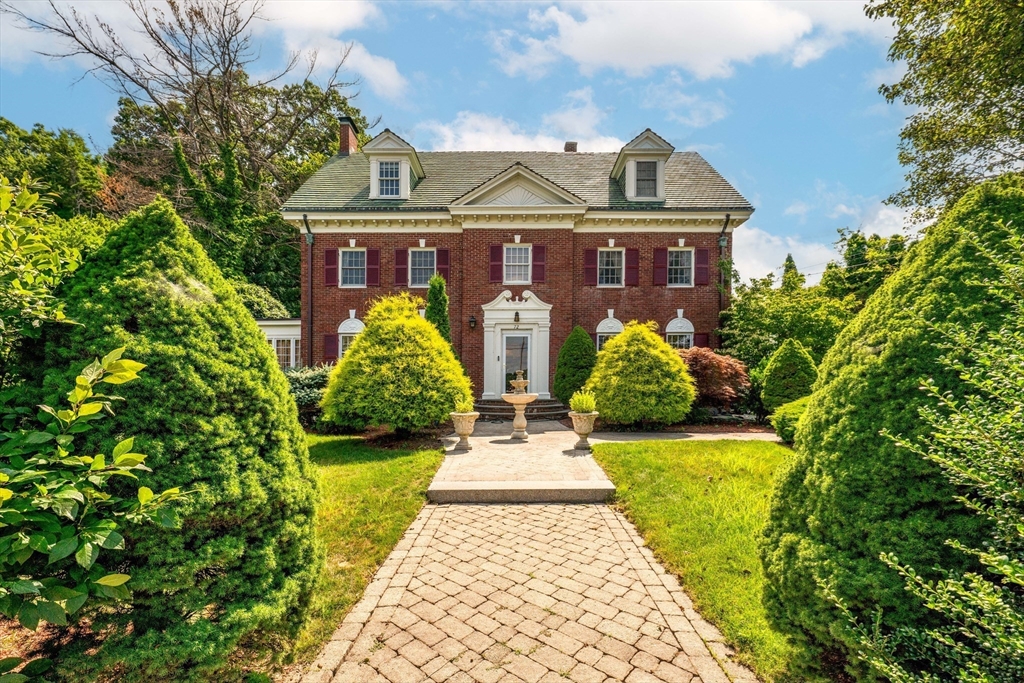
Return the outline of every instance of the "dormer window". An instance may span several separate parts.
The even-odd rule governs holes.
[[[401,162],[397,161],[378,161],[378,172],[379,194],[380,198],[391,197],[401,197],[401,185],[400,178]]]
[[[654,160],[650,161],[636,161],[636,197],[641,198],[657,198],[658,194],[657,181],[658,162]]]

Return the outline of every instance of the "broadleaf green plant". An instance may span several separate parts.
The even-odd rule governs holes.
[[[119,531],[126,524],[156,523],[169,528],[178,523],[168,503],[188,495],[173,487],[158,495],[143,485],[131,499],[118,494],[125,488],[109,486],[114,478],[137,479],[136,471],[151,471],[143,464],[147,456],[133,451],[134,438],[121,439],[108,456],[75,454],[75,436],[92,428],[90,423],[112,413],[112,403],[120,398],[97,392],[98,384],[118,385],[133,381],[144,365],[122,357],[123,347],[84,367],[67,396],[68,408],[58,409],[42,404],[37,418],[28,409],[11,407],[13,389],[0,396],[0,409],[5,408],[0,435],[0,613],[35,631],[40,621],[63,626],[88,603],[103,604],[130,600],[129,575],[106,570],[99,557],[125,548],[125,539]]]

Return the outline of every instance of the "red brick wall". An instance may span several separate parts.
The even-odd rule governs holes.
[[[655,320],[661,330],[681,307],[697,333],[709,333],[713,347],[718,344],[713,332],[718,327],[719,305],[718,232],[635,233],[575,233],[569,229],[468,229],[461,234],[425,233],[426,246],[450,249],[450,277],[448,285],[453,343],[469,373],[478,396],[483,386],[483,304],[491,301],[507,288],[517,297],[528,288],[544,302],[552,304],[549,357],[549,387],[553,380],[559,349],[574,325],[580,325],[592,333],[611,307],[621,322]],[[320,233],[316,234],[313,252],[314,327],[313,338],[313,362],[323,362],[323,336],[336,333],[338,326],[353,308],[361,319],[374,297],[408,288],[394,286],[394,249],[419,247],[419,234],[339,233]],[[509,285],[489,282],[489,246],[514,242],[514,235],[520,235],[520,243],[547,246],[546,282],[527,285]],[[653,253],[656,248],[677,246],[679,237],[687,240],[685,245],[710,249],[710,284],[688,288],[671,288],[653,285]],[[323,256],[325,249],[348,247],[350,239],[356,239],[356,246],[381,249],[380,287],[350,288],[324,287]],[[583,250],[608,246],[609,238],[614,239],[616,247],[639,249],[639,287],[603,288],[583,285]],[[303,244],[302,270],[303,354],[308,350],[307,247]],[[471,315],[477,319],[476,329],[470,331],[468,321]],[[408,290],[425,298],[426,288]],[[726,256],[731,255],[731,234]]]

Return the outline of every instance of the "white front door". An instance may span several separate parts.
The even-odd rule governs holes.
[[[511,392],[512,388],[509,382],[516,378],[516,371],[523,371],[523,379],[531,380],[529,372],[530,348],[531,337],[530,333],[526,333],[518,332],[507,332],[503,334],[503,345],[502,361],[504,380],[504,386],[503,391]]]

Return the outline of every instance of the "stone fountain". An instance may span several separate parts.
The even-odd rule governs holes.
[[[526,431],[527,423],[525,412],[526,405],[538,399],[538,394],[525,393],[525,390],[530,381],[523,378],[523,371],[519,369],[516,373],[516,379],[509,382],[513,388],[513,393],[502,393],[502,399],[513,405],[515,412],[513,423],[512,439],[528,440],[528,435]]]

